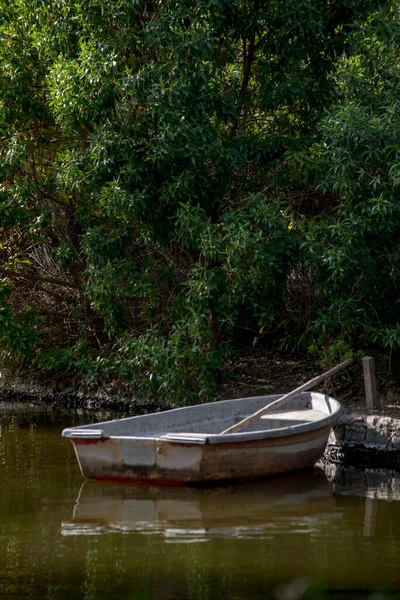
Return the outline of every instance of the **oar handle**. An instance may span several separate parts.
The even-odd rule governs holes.
[[[306,391],[353,363],[353,359],[351,358],[337,365],[331,369],[307,382],[285,395],[273,402],[265,406],[256,412],[237,423],[236,424],[221,432],[221,435],[231,433],[236,433],[257,420],[263,415],[293,399],[302,392]]]

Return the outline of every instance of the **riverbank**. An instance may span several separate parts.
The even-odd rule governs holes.
[[[338,399],[343,407],[343,411],[330,436],[324,459],[328,463],[350,465],[366,468],[380,468],[400,470],[400,399],[393,390],[380,394],[381,405],[378,411],[371,413],[366,412],[361,361],[356,361],[352,366],[321,385],[317,389]],[[157,400],[150,401],[136,398],[130,385],[119,382],[112,383],[107,386],[97,387],[90,382],[71,382],[68,386],[65,377],[48,381],[26,381],[22,379],[0,384],[0,402],[25,403],[35,406],[44,405],[61,409],[78,409],[96,421],[100,411],[117,417],[163,410],[171,407]],[[220,385],[216,400],[282,393],[288,392],[324,371],[320,364],[302,356],[283,355],[263,349],[252,349],[226,364],[225,376]]]

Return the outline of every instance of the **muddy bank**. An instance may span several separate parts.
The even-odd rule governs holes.
[[[131,414],[136,410],[142,410],[147,407],[152,410],[169,408],[167,403],[157,399],[150,401],[137,398],[133,387],[128,381],[115,381],[105,384],[99,384],[93,381],[64,373],[49,378],[43,374],[20,373],[16,376],[0,372],[0,397],[15,400],[38,402],[72,408],[95,409],[114,409]],[[237,350],[235,358],[225,361],[215,397],[216,400],[274,394],[287,393],[330,368],[333,364],[326,366],[309,356],[303,354],[283,353],[275,348],[255,347]],[[363,411],[365,406],[365,393],[361,360],[355,360],[353,364],[314,389],[337,399],[348,412]],[[400,390],[400,380],[398,388],[393,382],[384,381],[384,369],[378,359],[377,366],[378,389],[381,402],[380,413],[400,418]]]
[[[0,373],[0,397],[10,401],[25,401],[53,405],[68,408],[81,408],[87,410],[119,410],[123,413],[131,414],[138,410],[168,408],[167,404],[159,399],[151,401],[136,398],[133,386],[127,381],[115,381],[105,384],[101,384],[67,373],[60,373],[51,377],[42,373],[33,374],[20,372],[16,375],[5,372]],[[245,348],[242,352],[238,352],[235,358],[226,362],[218,384],[215,399],[219,400],[289,392],[327,369],[319,363],[304,355],[283,354],[275,349],[257,348]],[[316,389],[337,398],[342,404],[362,401],[362,368],[353,365]]]
[[[136,398],[129,389],[119,386],[112,386],[92,389],[88,386],[65,388],[50,384],[42,385],[32,382],[25,383],[16,381],[12,384],[0,384],[0,403],[7,403],[26,404],[32,406],[45,406],[52,408],[77,410],[94,414],[98,411],[105,412],[111,412],[121,417],[159,411],[169,408],[165,403]]]

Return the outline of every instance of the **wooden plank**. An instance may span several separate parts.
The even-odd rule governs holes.
[[[337,365],[328,371],[316,377],[275,401],[265,406],[261,409],[225,430],[220,433],[225,434],[235,433],[242,430],[245,427],[258,420],[260,417],[274,409],[279,407],[298,396],[301,392],[306,391],[320,383],[329,377],[353,363],[353,359],[349,359]]]

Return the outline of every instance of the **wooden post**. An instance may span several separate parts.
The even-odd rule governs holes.
[[[379,405],[377,393],[375,371],[374,358],[366,356],[362,359],[364,379],[365,390],[366,400],[366,405],[368,409],[372,411],[377,409]]]

